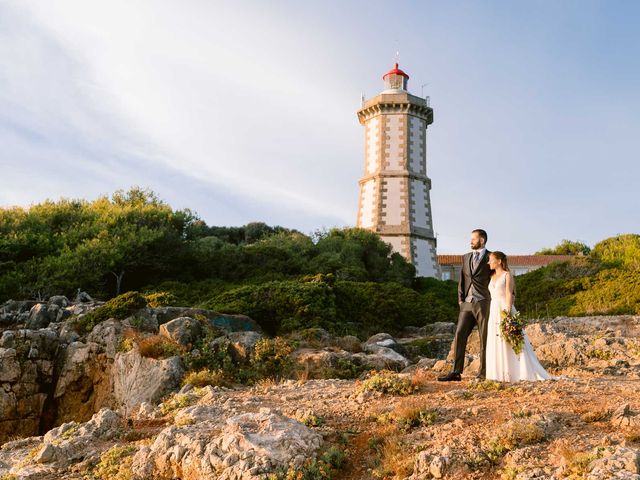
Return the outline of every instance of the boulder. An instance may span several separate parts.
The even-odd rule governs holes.
[[[292,355],[292,359],[303,368],[309,378],[326,378],[328,373],[337,366],[339,361],[352,362],[360,364],[361,360],[358,358],[354,359],[352,355],[348,352],[340,350],[336,351],[335,350],[303,348],[295,351]]]
[[[358,337],[350,335],[345,336],[337,338],[335,342],[338,347],[348,352],[355,353],[362,351],[362,347],[360,339]]]
[[[383,346],[369,345],[367,348],[368,354],[363,352],[354,354],[352,357],[359,360],[363,365],[367,365],[379,370],[382,369],[401,370],[409,366],[412,363],[408,359],[394,350]]]
[[[258,341],[265,337],[261,334],[254,331],[244,331],[240,332],[232,332],[225,336],[229,339],[230,353],[235,361],[241,363],[247,363],[253,354],[256,345]]]
[[[17,351],[13,348],[0,348],[0,382],[5,383],[5,382],[12,383],[17,381],[21,376],[21,369],[20,364],[17,359]]]
[[[153,478],[175,478],[175,472],[182,472],[185,478],[215,478],[221,480],[260,480],[278,468],[300,467],[305,460],[314,457],[322,443],[322,436],[297,421],[263,408],[260,413],[245,413],[228,418],[224,424],[219,423],[219,415],[216,409],[206,409],[198,412],[199,422],[181,427],[171,426],[162,431],[151,446],[144,446],[134,456],[132,470],[134,479]],[[211,432],[217,432],[213,437]]]
[[[163,396],[178,389],[184,373],[184,368],[181,358],[177,356],[165,359],[154,359],[142,357],[137,350],[117,354],[112,369],[113,393],[117,403],[124,406],[129,412],[144,402],[157,404]]]
[[[26,328],[35,330],[47,327],[52,322],[56,321],[60,306],[53,304],[49,305],[45,303],[38,303],[31,308],[28,319],[26,323]]]
[[[243,331],[254,331],[261,332],[262,330],[258,323],[246,316],[242,315],[233,315],[223,314],[203,309],[198,309],[183,307],[161,307],[146,309],[151,316],[156,320],[159,326],[178,317],[203,318],[213,327],[218,328],[226,332]]]
[[[189,317],[179,317],[160,325],[159,330],[159,334],[184,346],[192,346],[200,337],[202,333],[202,327],[201,322]]]
[[[70,305],[70,302],[66,296],[62,295],[56,295],[49,298],[48,303],[50,305],[54,304],[61,308],[64,308]]]

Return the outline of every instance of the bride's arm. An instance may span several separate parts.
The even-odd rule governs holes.
[[[514,303],[515,297],[515,282],[510,272],[506,272],[505,276],[506,284],[506,307],[507,312],[511,312],[512,307]]]

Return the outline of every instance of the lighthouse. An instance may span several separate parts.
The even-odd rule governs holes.
[[[436,252],[436,240],[433,229],[430,195],[431,181],[427,175],[426,148],[427,127],[433,122],[433,112],[426,99],[410,94],[407,89],[409,76],[396,65],[382,77],[385,89],[375,97],[363,102],[357,113],[360,124],[364,126],[365,140],[365,157],[364,174],[359,183],[359,201],[357,226],[378,233],[383,240],[415,266],[417,276],[440,278]]]

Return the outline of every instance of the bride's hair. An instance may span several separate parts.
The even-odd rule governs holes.
[[[501,262],[501,265],[503,269],[510,272],[508,265],[507,257],[503,252],[499,251],[494,251],[489,255],[492,255]],[[491,270],[491,275],[495,275],[495,270]]]

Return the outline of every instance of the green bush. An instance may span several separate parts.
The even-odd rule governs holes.
[[[132,291],[111,299],[101,306],[76,320],[75,325],[78,330],[85,332],[90,332],[94,326],[103,321],[113,318],[121,320],[131,315],[142,308],[147,307],[147,302],[144,296],[140,292]]]
[[[216,296],[206,304],[206,308],[230,314],[244,314],[257,321],[268,334],[275,334],[289,332],[303,328],[320,327],[332,330],[335,322],[335,299],[331,288],[326,282],[307,282],[290,280],[290,281],[269,282],[259,285],[248,285],[234,289]]]
[[[362,392],[371,391],[384,393],[394,395],[408,395],[413,393],[416,389],[408,378],[400,376],[393,372],[384,370],[372,374],[366,379],[359,383],[355,390],[358,392]]]
[[[298,280],[276,281],[258,285],[247,285],[217,295],[206,304],[206,308],[231,314],[245,314],[257,321],[265,331],[271,334],[281,334],[298,330],[320,327],[335,335],[357,335],[364,337],[380,332],[396,333],[406,326],[420,326],[437,321],[452,321],[458,315],[455,285],[451,282],[443,282],[433,279],[424,280],[420,286],[422,293],[395,283],[335,281],[332,275],[315,275]]]
[[[576,257],[569,261],[554,263],[521,276],[517,277],[517,287],[516,306],[528,317],[580,316],[589,315],[618,314],[640,314],[640,239],[640,235],[623,235],[607,239],[595,245],[590,256]]]

